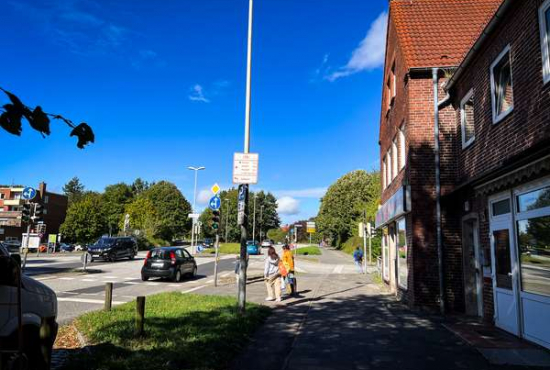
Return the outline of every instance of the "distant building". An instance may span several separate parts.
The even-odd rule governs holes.
[[[25,201],[22,197],[24,186],[5,186],[0,188],[0,241],[5,240],[17,240],[21,241],[22,235],[26,230],[27,225],[21,219],[23,205]],[[31,201],[43,205],[43,212],[42,223],[46,225],[46,230],[45,234],[58,234],[60,226],[64,222],[68,205],[68,200],[67,196],[50,192],[47,191],[46,184],[43,182],[38,185],[36,198]],[[37,230],[36,224],[32,226],[32,232]],[[43,240],[46,241],[46,235]]]
[[[377,215],[377,227],[383,230],[383,278],[400,299],[412,306],[430,308],[476,316],[516,335],[550,348],[550,0],[413,0],[409,1],[391,0],[390,6],[380,138],[382,183],[382,205]],[[439,160],[439,176],[436,176],[436,164]]]

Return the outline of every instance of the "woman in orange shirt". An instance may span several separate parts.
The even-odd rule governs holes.
[[[286,243],[283,247],[282,262],[287,272],[287,281],[291,288],[291,296],[297,296],[297,287],[295,273],[294,268],[294,257],[289,247]]]

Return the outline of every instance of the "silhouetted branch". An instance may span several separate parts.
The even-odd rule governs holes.
[[[41,133],[44,138],[50,134],[50,118],[62,121],[72,129],[70,136],[78,136],[77,148],[83,149],[86,145],[95,141],[95,136],[90,126],[83,122],[78,125],[76,125],[70,120],[58,114],[47,113],[43,111],[41,107],[37,105],[33,110],[27,106],[15,95],[0,87],[0,89],[7,95],[12,104],[5,104],[0,115],[0,127],[13,135],[20,136],[22,131],[22,119],[25,118],[33,129]]]

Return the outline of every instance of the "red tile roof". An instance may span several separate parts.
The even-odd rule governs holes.
[[[403,50],[408,67],[412,68],[442,66],[454,66],[459,65],[465,55],[478,37],[501,4],[503,0],[392,0],[390,4],[390,15],[396,27],[400,45]]]

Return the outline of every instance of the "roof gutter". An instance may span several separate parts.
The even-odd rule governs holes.
[[[463,73],[466,68],[471,62],[477,54],[481,49],[481,47],[490,34],[493,32],[511,6],[514,0],[504,0],[493,17],[492,18],[474,44],[470,49],[456,71],[453,75],[447,82],[444,87],[445,90],[450,90]]]

